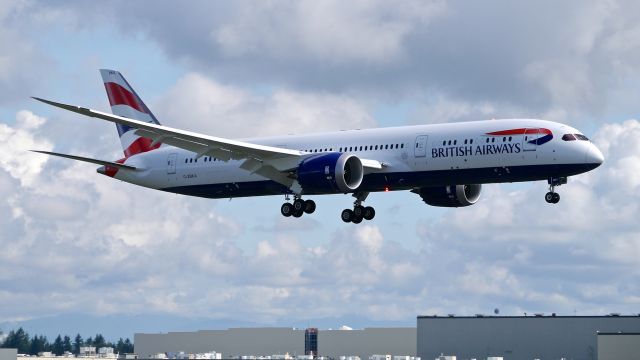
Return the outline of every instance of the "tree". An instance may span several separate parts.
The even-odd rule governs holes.
[[[73,352],[75,355],[79,355],[80,351],[80,347],[84,346],[84,342],[83,339],[80,334],[77,334],[74,340],[73,347]]]
[[[59,356],[63,354],[64,352],[64,346],[63,341],[61,335],[58,335],[55,339],[52,345],[52,351],[55,355]]]
[[[72,346],[70,337],[67,335],[65,335],[63,341],[63,353],[66,352],[72,352]]]
[[[116,348],[118,353],[121,354],[129,353],[133,353],[133,345],[128,338],[124,341],[121,337],[117,342],[114,347]]]
[[[92,338],[93,337],[91,337],[87,338],[84,342],[84,346],[94,346],[94,342]]]
[[[39,352],[43,352],[49,350],[50,346],[50,345],[47,340],[47,339],[44,335],[40,335],[40,336],[37,335],[32,338],[30,346],[29,354],[33,355],[37,355]]]
[[[93,346],[95,346],[97,351],[98,348],[105,347],[107,346],[106,342],[104,338],[101,334],[96,334],[95,338],[93,341]]]
[[[28,332],[27,334],[21,326],[17,331],[10,331],[2,345],[2,347],[7,348],[15,348],[19,351],[17,352],[23,354],[28,354],[30,351],[31,343],[30,338]]]
[[[124,348],[123,352],[126,353],[134,353],[134,344],[132,343],[131,342],[129,338],[126,338],[125,342],[124,343]]]

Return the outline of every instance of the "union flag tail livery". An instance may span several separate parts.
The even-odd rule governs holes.
[[[102,77],[111,108],[113,114],[119,116],[159,125],[159,122],[150,110],[122,75],[119,71],[105,69],[101,69],[100,73]],[[153,144],[150,139],[140,137],[134,133],[136,129],[122,124],[116,124],[121,143],[126,157],[145,152],[158,148],[160,144]]]
[[[41,102],[86,116],[116,123],[126,157],[114,162],[46,151],[40,153],[101,165],[97,172],[122,181],[153,189],[174,193],[207,198],[227,198],[278,195],[286,197],[279,210],[285,217],[298,217],[315,212],[316,204],[310,197],[328,194],[349,194],[353,196],[353,207],[342,210],[340,217],[342,221],[355,224],[375,218],[375,208],[363,205],[369,194],[393,191],[410,191],[417,194],[429,206],[460,207],[473,205],[480,199],[482,184],[546,180],[550,188],[543,198],[550,204],[558,204],[560,197],[555,188],[567,183],[567,177],[593,170],[602,164],[604,158],[599,149],[577,129],[560,123],[537,119],[480,120],[471,122],[421,125],[243,139],[235,140],[160,125],[149,109],[119,72],[112,70],[100,70],[113,114],[38,98]]]

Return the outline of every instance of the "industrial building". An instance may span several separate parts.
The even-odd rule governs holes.
[[[358,356],[363,360],[374,354],[383,354],[415,356],[416,350],[416,328],[367,328],[360,330],[320,330],[312,328],[307,330],[288,328],[232,328],[227,330],[207,330],[191,332],[173,332],[157,334],[149,334],[135,333],[134,338],[135,352],[143,359],[159,353],[201,353],[212,351],[222,353],[224,358],[281,354],[300,355],[317,351],[314,355],[338,359],[342,356]]]
[[[640,336],[634,335],[640,333],[640,316],[621,316],[614,314],[607,316],[546,316],[539,314],[534,316],[487,316],[479,315],[471,317],[443,316],[419,316],[417,322],[417,355],[424,360],[434,359],[442,354],[456,356],[457,360],[470,359],[485,359],[489,357],[501,357],[505,360],[518,359],[562,359],[607,360],[640,359],[639,344]],[[623,356],[635,352],[632,358]]]

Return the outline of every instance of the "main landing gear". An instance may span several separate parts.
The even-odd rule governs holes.
[[[313,213],[316,209],[316,203],[312,200],[304,200],[300,197],[296,196],[293,203],[285,202],[281,207],[281,214],[286,217],[291,217],[289,216],[297,217],[301,217],[305,213],[309,214]]]
[[[367,192],[359,192],[352,195],[356,198],[353,210],[349,209],[344,209],[341,214],[341,219],[346,223],[351,222],[357,224],[365,220],[372,220],[375,216],[375,208],[368,206],[365,207],[360,204],[365,200],[369,193]]]
[[[560,195],[555,192],[555,187],[562,185],[567,183],[567,177],[552,177],[548,179],[549,188],[549,192],[545,193],[545,202],[552,204],[557,204],[560,200]]]

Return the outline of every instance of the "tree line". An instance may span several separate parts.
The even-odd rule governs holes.
[[[60,356],[67,352],[77,355],[80,353],[80,347],[91,346],[98,348],[103,347],[112,347],[116,353],[133,353],[134,349],[133,344],[128,337],[125,339],[121,338],[116,342],[106,341],[104,337],[100,334],[96,334],[95,337],[90,337],[84,340],[81,335],[77,334],[73,340],[67,335],[62,336],[58,335],[53,342],[49,342],[46,336],[42,335],[35,335],[32,337],[22,328],[10,331],[5,338],[0,344],[0,348],[16,348],[20,354],[36,355],[40,352],[51,352],[56,355]]]

